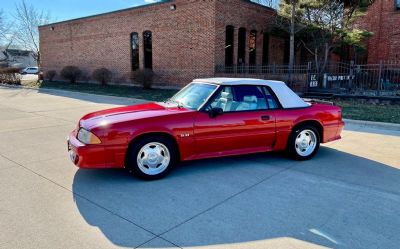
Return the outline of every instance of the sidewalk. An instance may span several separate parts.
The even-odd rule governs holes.
[[[348,124],[353,125],[377,129],[383,129],[388,130],[399,131],[400,133],[400,124],[391,123],[367,121],[361,120],[343,119],[343,120],[347,126]]]

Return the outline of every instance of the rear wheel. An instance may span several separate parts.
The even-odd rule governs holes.
[[[177,152],[174,143],[168,139],[163,137],[148,136],[150,137],[145,137],[135,142],[128,152],[127,168],[133,175],[142,179],[149,180],[154,180],[162,178],[168,174],[175,163],[177,158]]]
[[[300,160],[306,160],[310,159],[315,156],[319,148],[320,144],[320,135],[318,131],[314,126],[308,125],[304,125],[294,129],[289,139],[288,146],[287,150],[293,159]]]

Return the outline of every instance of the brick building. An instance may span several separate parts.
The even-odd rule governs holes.
[[[357,22],[359,26],[373,33],[372,37],[368,38],[367,42],[368,52],[368,63],[378,63],[382,60],[384,61],[393,60],[400,61],[400,0],[376,0],[368,9],[366,15],[364,16]]]
[[[131,8],[118,11],[51,24],[39,27],[41,55],[41,66],[43,71],[54,70],[58,72],[66,65],[74,65],[80,67],[88,76],[96,68],[105,67],[113,71],[115,83],[130,83],[132,72],[146,68],[152,69],[154,73],[154,82],[160,85],[164,84],[179,86],[184,85],[194,78],[214,76],[216,66],[241,64],[248,65],[282,64],[284,60],[285,43],[284,39],[270,35],[273,20],[276,13],[273,9],[245,0],[174,0]]]

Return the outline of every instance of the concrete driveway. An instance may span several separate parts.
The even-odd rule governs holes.
[[[322,146],[318,155],[312,161],[296,162],[288,159],[277,153],[253,155],[191,162],[180,165],[166,178],[160,181],[146,182],[135,179],[121,170],[79,170],[69,160],[66,150],[66,136],[76,125],[77,120],[85,113],[105,108],[138,102],[128,99],[55,91],[42,91],[0,88],[0,248],[112,248],[116,247],[169,248],[179,247],[190,248],[353,248],[400,248],[400,131],[389,131],[372,129],[360,126],[348,126],[342,140]]]

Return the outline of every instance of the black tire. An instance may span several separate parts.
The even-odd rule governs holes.
[[[287,147],[287,151],[290,157],[296,160],[302,161],[304,160],[308,160],[314,157],[317,152],[318,152],[320,145],[320,137],[321,139],[320,133],[316,127],[311,125],[303,125],[301,126],[295,127],[295,128],[292,132],[289,138]],[[299,135],[304,131],[308,131],[306,130],[311,131],[315,134],[316,138],[316,142],[315,147],[310,155],[301,155],[296,149],[296,140]]]
[[[169,174],[171,170],[178,160],[178,152],[176,146],[172,140],[162,136],[146,136],[136,141],[132,144],[127,152],[126,168],[130,173],[139,178],[145,180],[155,180],[160,179],[164,177]],[[155,174],[147,174],[143,171],[142,171],[137,162],[138,154],[143,147],[150,143],[158,143],[164,145],[168,149],[170,157],[170,161],[168,165],[165,170],[159,173]]]

